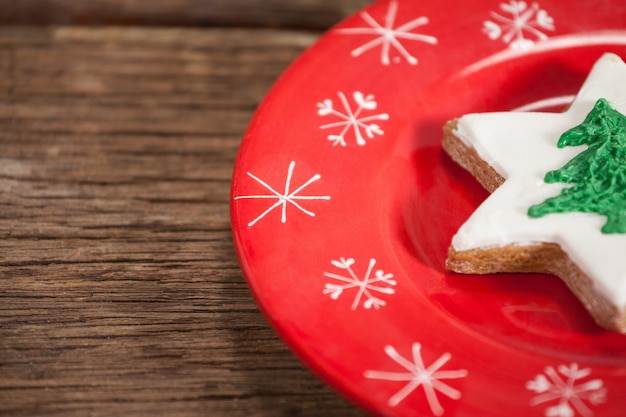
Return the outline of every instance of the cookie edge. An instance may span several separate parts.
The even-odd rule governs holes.
[[[545,273],[555,275],[563,281],[583,305],[599,325],[606,329],[626,334],[626,309],[621,309],[615,305],[605,296],[594,288],[593,280],[575,264],[557,243],[539,243],[530,245],[509,245],[492,248],[482,248],[460,251],[455,250],[453,246],[449,246],[446,268],[450,271],[462,274],[525,273]],[[475,149],[466,145],[455,133],[458,127],[459,119],[453,119],[444,125],[442,147],[448,156],[473,176],[490,194],[505,182],[505,178],[479,156]]]

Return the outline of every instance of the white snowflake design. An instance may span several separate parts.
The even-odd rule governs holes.
[[[295,161],[291,161],[289,165],[284,188],[284,192],[279,192],[267,183],[251,173],[247,171],[247,175],[265,188],[270,193],[266,194],[254,195],[235,196],[234,200],[247,199],[265,199],[276,200],[271,206],[248,224],[248,226],[253,226],[260,220],[275,209],[281,207],[281,223],[286,223],[287,219],[287,206],[290,204],[302,212],[312,217],[316,214],[304,208],[298,201],[309,200],[331,200],[330,196],[308,196],[299,195],[299,193],[311,184],[321,178],[320,174],[315,174],[304,183],[295,189],[291,191],[291,182],[293,173],[295,166]]]
[[[550,366],[546,367],[543,374],[538,374],[533,380],[526,382],[526,388],[538,394],[530,401],[533,406],[556,400],[556,404],[546,407],[544,416],[549,417],[573,417],[579,414],[583,417],[592,417],[593,413],[585,401],[592,405],[597,405],[606,402],[606,389],[601,379],[592,379],[585,382],[578,381],[590,376],[591,372],[589,368],[580,369],[577,363],[573,363],[568,366],[562,365],[558,366],[557,370]]]
[[[354,111],[343,92],[338,92],[339,99],[343,108],[343,111],[335,110],[332,99],[326,99],[321,102],[317,103],[318,115],[322,117],[331,116],[335,116],[339,121],[321,125],[320,129],[342,128],[338,134],[331,134],[327,136],[328,140],[333,142],[333,145],[337,145],[346,146],[346,136],[351,129],[356,139],[356,143],[361,146],[365,145],[366,141],[363,134],[369,139],[373,139],[375,135],[384,135],[384,131],[373,121],[384,121],[389,119],[388,113],[381,113],[365,116],[360,115],[365,111],[374,111],[377,107],[377,103],[373,94],[365,95],[357,90],[352,95],[355,105]]]
[[[382,24],[377,21],[366,11],[362,11],[360,15],[367,24],[367,27],[361,27],[340,29],[336,30],[341,34],[358,35],[364,34],[377,36],[372,40],[367,42],[351,51],[352,57],[357,57],[371,49],[381,46],[381,61],[383,65],[389,65],[391,61],[390,54],[392,47],[411,65],[417,65],[419,60],[408,52],[399,39],[414,41],[419,41],[430,44],[437,44],[437,38],[432,36],[410,32],[415,28],[429,24],[429,18],[422,16],[412,20],[404,24],[394,28],[398,7],[398,1],[392,0],[389,4],[385,18]],[[396,56],[393,62],[400,62],[401,58]]]
[[[373,258],[370,259],[368,267],[362,279],[357,276],[352,267],[356,261],[352,258],[344,259],[343,257],[338,260],[331,261],[331,264],[337,268],[345,271],[345,275],[325,272],[324,276],[341,282],[341,284],[333,283],[326,283],[323,293],[330,296],[332,300],[336,300],[347,290],[355,289],[356,291],[351,308],[352,310],[356,310],[364,296],[363,307],[367,309],[377,309],[386,305],[385,301],[373,295],[373,292],[389,295],[396,293],[392,287],[398,283],[393,279],[393,274],[385,272],[381,270],[376,270],[373,277],[372,272],[377,260]]]
[[[536,42],[524,36],[529,34],[539,40],[545,40],[549,37],[541,30],[554,30],[554,22],[552,17],[534,1],[529,7],[525,1],[510,0],[510,3],[501,3],[500,8],[507,16],[501,15],[495,12],[489,13],[494,20],[486,20],[483,24],[483,31],[490,39],[495,40],[500,39],[507,44],[514,50],[526,51],[533,47]]]
[[[451,358],[451,354],[445,353],[429,366],[425,367],[421,354],[421,344],[416,342],[412,346],[412,361],[401,356],[394,347],[389,345],[385,346],[385,353],[395,362],[408,372],[373,371],[369,370],[364,373],[365,378],[407,382],[405,386],[388,400],[388,405],[392,407],[396,406],[420,386],[423,388],[428,403],[432,413],[437,416],[442,416],[444,412],[437,395],[437,391],[454,400],[460,400],[461,392],[441,381],[443,379],[454,379],[463,378],[468,375],[467,370],[440,370]]]

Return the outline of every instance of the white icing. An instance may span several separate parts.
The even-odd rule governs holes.
[[[598,98],[606,98],[614,109],[626,115],[626,64],[616,54],[605,54],[597,61],[570,108],[565,113],[513,112],[470,114],[459,119],[456,135],[467,145],[474,148],[481,157],[507,180],[482,203],[452,239],[453,248],[458,251],[516,244],[557,243],[583,271],[594,280],[594,286],[620,308],[626,307],[626,234],[603,234],[600,230],[606,219],[603,215],[585,213],[550,214],[540,218],[532,218],[527,215],[528,208],[560,193],[563,183],[548,184],[543,181],[547,171],[560,168],[578,153],[584,150],[585,146],[557,148],[556,143],[563,132],[581,123],[592,108]]]

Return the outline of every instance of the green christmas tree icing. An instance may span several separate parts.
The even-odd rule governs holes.
[[[601,229],[603,233],[626,233],[626,116],[613,109],[606,99],[599,99],[583,123],[565,132],[558,141],[557,147],[588,145],[587,149],[578,154],[561,168],[547,173],[544,180],[548,183],[562,182],[575,185],[563,189],[559,195],[548,199],[541,203],[530,207],[527,214],[532,217],[540,217],[552,213],[578,212],[597,213],[607,217],[607,222]]]

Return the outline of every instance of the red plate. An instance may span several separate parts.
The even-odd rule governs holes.
[[[623,416],[626,405],[626,337],[599,329],[558,277],[543,275],[464,276],[448,273],[443,266],[451,236],[487,195],[474,180],[441,153],[441,128],[447,119],[470,112],[522,109],[560,111],[575,94],[595,60],[608,51],[626,57],[626,2],[615,0],[590,0],[568,5],[559,0],[541,0],[537,3],[490,0],[397,1],[379,1],[333,28],[289,68],[266,97],[248,128],[234,171],[231,207],[235,242],[245,276],[265,315],[292,349],[332,386],[372,413],[393,416],[549,416],[558,417]]]

